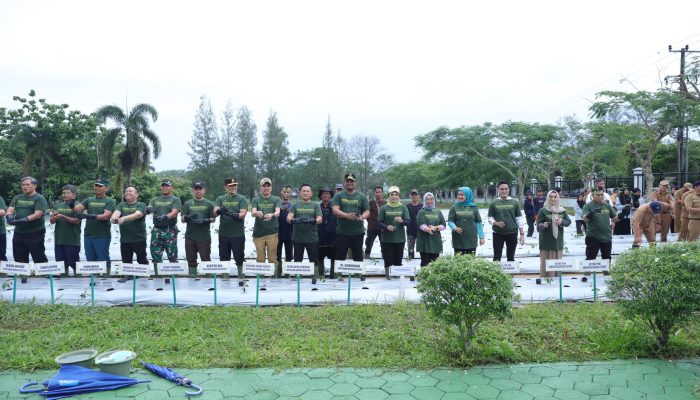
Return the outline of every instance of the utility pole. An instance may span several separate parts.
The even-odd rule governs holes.
[[[677,131],[677,185],[681,185],[687,181],[688,177],[688,140],[689,130],[687,126],[685,126],[684,117],[681,109],[681,114],[679,120],[679,125],[676,127]],[[674,53],[680,53],[680,73],[677,77],[679,82],[683,82],[686,78],[685,73],[685,59],[686,53],[696,53],[700,51],[690,51],[688,45],[686,45],[679,50],[674,50],[670,44],[668,47],[669,52]]]

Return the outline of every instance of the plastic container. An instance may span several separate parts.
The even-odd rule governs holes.
[[[93,349],[82,349],[59,355],[55,359],[56,362],[61,365],[75,365],[86,368],[93,368],[94,366],[95,357],[98,352]]]
[[[133,361],[136,357],[136,353],[128,350],[117,350],[113,351],[110,351],[99,354],[95,359],[95,364],[97,364],[102,372],[122,376],[129,376],[132,367]]]

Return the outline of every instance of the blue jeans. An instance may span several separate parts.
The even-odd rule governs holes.
[[[67,276],[71,266],[75,274],[76,262],[79,261],[80,246],[76,246],[64,245],[55,244],[55,260],[64,262],[65,269],[65,273]]]
[[[111,240],[111,237],[84,237],[84,243],[86,258],[87,261],[107,261],[107,277],[110,273],[110,261],[109,248]]]

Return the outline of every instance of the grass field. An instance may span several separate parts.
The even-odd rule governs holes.
[[[421,305],[413,304],[351,306],[249,308],[245,307],[194,307],[177,309],[166,307],[82,307],[0,303],[0,370],[14,369],[28,371],[39,368],[55,368],[54,356],[81,348],[93,348],[97,350],[130,349],[138,353],[140,359],[164,365],[190,368],[213,367],[249,368],[258,367],[286,368],[291,367],[341,367],[430,368],[494,363],[576,361],[659,356],[671,358],[700,356],[700,319],[696,318],[676,332],[667,351],[661,354],[654,353],[654,340],[641,323],[623,318],[614,304],[598,304],[530,305],[514,310],[514,317],[501,322],[491,321],[481,327],[472,354],[462,355],[455,331],[433,319]]]

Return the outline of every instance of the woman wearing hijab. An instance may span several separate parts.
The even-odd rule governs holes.
[[[378,216],[378,225],[381,229],[380,238],[380,242],[387,280],[390,280],[390,269],[391,265],[402,266],[403,252],[406,240],[405,226],[410,222],[410,216],[407,207],[400,202],[400,191],[398,187],[392,185],[389,189],[388,202],[379,209]]]
[[[586,203],[585,199],[585,195],[582,193],[577,196],[577,198],[574,206],[575,218],[576,224],[577,236],[583,236],[585,230],[586,224],[583,219],[582,210]]]
[[[457,203],[450,208],[448,216],[448,225],[452,231],[452,244],[455,254],[475,254],[477,245],[485,244],[483,226],[479,211],[476,205],[473,201],[473,195],[472,190],[468,187],[460,187],[457,193]]]
[[[570,225],[571,221],[565,209],[560,204],[560,199],[558,193],[552,190],[548,192],[545,204],[540,210],[538,214],[538,222],[537,227],[539,234],[540,266],[540,277],[544,277],[551,276],[546,271],[546,260],[553,259],[561,259],[563,254],[564,242],[564,228]]]
[[[417,224],[419,228],[417,239],[416,250],[420,252],[421,260],[420,266],[422,267],[437,259],[442,249],[442,241],[440,231],[445,230],[445,221],[441,212],[435,209],[435,198],[433,194],[429,192],[423,196],[423,207],[418,213],[417,218]]]

